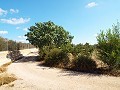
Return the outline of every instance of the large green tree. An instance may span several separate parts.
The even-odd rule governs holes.
[[[68,31],[67,31],[62,27],[54,24],[53,22],[49,21],[47,22],[40,23],[42,22],[38,23],[36,23],[35,26],[31,26],[29,29],[29,32],[24,36],[27,36],[27,40],[33,45],[39,48],[40,49],[46,46],[49,46],[54,47],[52,46],[59,48],[64,45],[68,45],[67,44],[72,42],[73,36],[72,37]]]

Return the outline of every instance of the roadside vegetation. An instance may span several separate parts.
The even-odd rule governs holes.
[[[7,70],[7,66],[11,64],[11,62],[7,62],[9,63],[4,64],[1,66],[0,67],[0,73],[2,73],[6,71]]]
[[[23,57],[23,56],[20,52],[19,50],[25,49],[36,48],[34,46],[28,43],[17,42],[12,40],[10,40],[0,37],[0,51],[8,51],[8,53],[6,57],[11,59],[13,61],[17,60]]]
[[[17,78],[16,79],[15,75],[11,74],[9,74],[5,71],[7,71],[8,64],[9,65],[12,63],[10,62],[5,64],[4,63],[1,67],[0,65],[0,86],[6,84],[8,84],[16,80]]]
[[[105,31],[102,31],[98,34],[97,39],[98,43],[95,45],[91,45],[88,43],[84,44],[80,44],[82,43],[76,45],[72,44],[72,40],[74,37],[67,31],[62,27],[57,25],[50,21],[46,22],[40,23],[37,23],[29,28],[29,32],[24,36],[27,36],[27,39],[30,43],[38,48],[39,48],[39,54],[41,61],[42,59],[44,63],[43,64],[47,66],[54,67],[65,68],[78,71],[87,72],[98,73],[102,74],[106,74],[118,76],[120,75],[120,33],[119,23],[118,21],[116,26],[115,23],[112,28]],[[97,59],[105,64],[103,68],[103,66],[99,67],[98,66],[96,62],[95,58],[93,60],[93,52],[96,52],[94,53],[97,58],[96,59]]]
[[[120,26],[118,22],[116,26],[115,24],[112,29],[109,29],[105,32],[101,31],[101,32],[97,37],[97,39],[98,43],[96,47],[97,49],[97,54],[98,58],[108,65],[109,70],[115,70],[120,69],[120,30],[119,26]]]

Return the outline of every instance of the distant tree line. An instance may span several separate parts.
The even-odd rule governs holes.
[[[5,39],[7,38],[0,37],[0,51],[5,51],[9,50],[7,51],[19,50],[23,49],[34,48],[34,46],[28,43],[16,42],[16,41]]]

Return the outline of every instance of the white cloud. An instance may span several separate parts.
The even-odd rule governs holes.
[[[16,27],[16,29],[20,29],[20,27]]]
[[[22,39],[26,39],[28,37],[22,36],[18,36],[18,38]]]
[[[8,31],[0,31],[0,34],[8,34]]]
[[[97,37],[98,35],[99,34],[94,34],[94,37]]]
[[[28,43],[27,39],[26,41],[27,37],[25,36],[18,36],[19,40],[16,40],[19,42]]]
[[[19,10],[18,9],[14,10],[16,9],[10,9],[10,12],[13,13],[19,13]]]
[[[23,28],[24,31],[28,31],[28,28]]]
[[[92,3],[88,3],[86,6],[86,8],[91,8],[99,5],[95,2],[90,2]]]
[[[0,19],[1,22],[14,25],[26,23],[30,21],[30,18],[24,18],[26,19],[22,18],[17,18],[19,19],[15,18],[10,18],[12,19]]]
[[[6,15],[7,14],[7,10],[2,10],[4,9],[0,8],[0,17],[2,15]]]
[[[22,36],[18,36],[18,38],[22,38]]]
[[[26,40],[22,39],[21,40],[17,40],[17,42],[28,43],[30,43]]]

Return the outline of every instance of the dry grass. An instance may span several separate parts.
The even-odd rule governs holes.
[[[0,67],[6,67],[12,63],[13,62],[9,62],[4,64]]]
[[[10,62],[3,64],[0,68],[0,86],[6,84],[8,84],[16,80],[17,78],[12,74],[10,74],[6,73],[8,65],[12,64],[10,63],[12,62]]]
[[[98,59],[97,52],[94,50],[92,54],[92,59],[96,62],[97,66],[97,68],[107,67],[107,64],[106,64],[101,60]]]
[[[7,62],[9,63],[3,64],[0,68],[0,73],[2,73],[6,71],[7,70],[7,66],[11,64],[11,62]]]
[[[17,79],[13,74],[3,73],[1,74],[0,75],[0,86],[6,84],[8,84],[16,80]]]
[[[6,71],[8,69],[5,67],[0,67],[0,73],[2,73]]]

